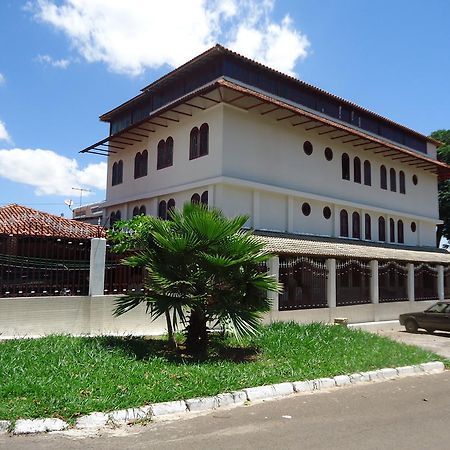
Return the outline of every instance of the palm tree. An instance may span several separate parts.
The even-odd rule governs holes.
[[[148,312],[154,320],[165,314],[168,324],[169,337],[173,343],[173,330],[181,326],[186,330],[186,348],[190,353],[204,352],[207,347],[209,328],[221,327],[223,331],[235,333],[237,337],[256,332],[264,312],[270,311],[270,302],[267,297],[267,291],[280,291],[280,286],[264,269],[265,263],[272,255],[264,250],[264,244],[249,232],[242,229],[249,217],[245,216],[226,218],[221,211],[194,204],[185,204],[182,211],[172,210],[168,221],[148,216],[141,216],[116,224],[110,235],[116,252],[133,250],[133,254],[124,258],[123,263],[135,267],[144,267],[146,271],[145,292],[118,298],[116,302],[115,315],[123,314],[141,303],[146,303]]]

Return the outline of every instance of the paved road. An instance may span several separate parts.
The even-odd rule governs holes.
[[[424,331],[419,330],[418,333],[407,333],[404,329],[399,331],[378,331],[377,334],[388,337],[394,340],[408,344],[415,345],[434,352],[446,358],[450,358],[450,333],[436,331],[435,333],[429,334]]]
[[[206,450],[217,449],[307,449],[364,450],[392,448],[414,450],[449,448],[450,436],[450,371],[438,375],[420,376],[391,381],[367,384],[325,392],[297,396],[235,409],[213,412],[206,415],[176,422],[154,423],[144,427],[133,427],[127,431],[122,430],[91,437],[52,435],[0,437],[0,448],[15,450],[64,449],[134,449]]]

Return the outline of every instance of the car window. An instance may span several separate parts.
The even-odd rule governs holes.
[[[443,303],[437,303],[428,309],[427,312],[440,313],[441,313],[445,312],[449,305],[447,305]]]

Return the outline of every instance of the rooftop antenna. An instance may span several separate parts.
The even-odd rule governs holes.
[[[83,192],[91,192],[91,190],[90,189],[86,189],[82,188],[72,187],[72,190],[75,190],[80,191],[80,196],[79,205],[81,208],[82,202]]]

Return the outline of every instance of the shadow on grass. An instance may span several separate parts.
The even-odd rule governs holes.
[[[113,349],[114,348],[119,349],[131,357],[138,360],[148,360],[156,357],[163,358],[171,363],[180,364],[195,364],[199,362],[229,361],[237,363],[244,363],[253,362],[258,359],[259,351],[258,347],[252,346],[238,347],[229,345],[223,340],[218,337],[211,338],[207,354],[192,355],[187,353],[184,344],[179,344],[177,349],[171,348],[166,340],[154,338],[116,337],[102,337],[102,344],[107,348]]]

